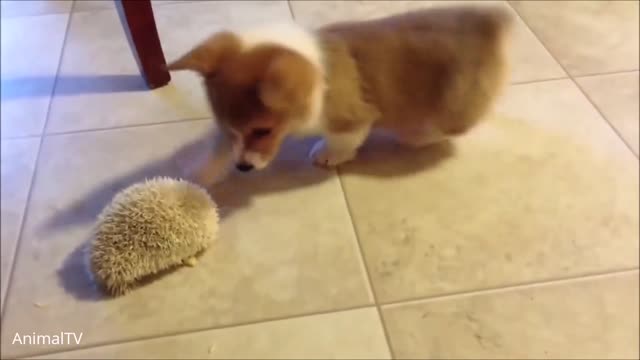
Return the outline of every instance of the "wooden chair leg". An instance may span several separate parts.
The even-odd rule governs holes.
[[[127,34],[130,46],[138,63],[141,72],[149,88],[153,89],[164,86],[169,83],[171,78],[166,66],[166,62],[161,45],[150,0],[116,0],[121,22]]]

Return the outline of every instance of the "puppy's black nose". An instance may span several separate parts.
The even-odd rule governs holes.
[[[254,166],[250,164],[246,163],[238,163],[236,166],[236,167],[239,171],[246,172],[253,170]]]

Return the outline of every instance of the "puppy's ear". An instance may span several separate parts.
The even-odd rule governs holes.
[[[240,48],[240,41],[235,35],[229,32],[221,32],[213,35],[199,44],[177,60],[167,65],[167,69],[170,71],[189,70],[197,72],[206,77],[215,73],[219,67],[221,63],[230,57],[239,52]]]
[[[297,54],[289,52],[285,52],[275,56],[269,65],[265,74],[259,85],[259,96],[264,105],[276,111],[288,112],[301,110],[307,102],[311,94],[317,74],[317,71],[312,64],[301,56]]]

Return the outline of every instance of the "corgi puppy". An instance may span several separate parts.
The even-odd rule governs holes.
[[[472,128],[490,109],[509,78],[508,41],[513,19],[506,8],[485,6],[455,6],[434,8],[371,20],[336,23],[311,31],[293,23],[269,25],[243,31],[223,31],[214,34],[168,66],[169,71],[190,70],[201,74],[218,128],[210,154],[195,176],[198,183],[208,186],[222,179],[233,166],[242,171],[265,168],[276,156],[284,139],[290,136],[321,136],[322,140],[312,147],[311,154],[314,164],[330,167],[352,160],[372,129],[383,129],[392,133],[401,142],[410,146],[421,147],[462,134]]]

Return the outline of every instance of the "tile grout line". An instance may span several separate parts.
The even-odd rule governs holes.
[[[570,78],[567,76],[562,76],[560,77],[553,77],[541,79],[529,80],[510,82],[508,85],[509,87],[512,86],[526,85],[539,83],[556,81],[561,80],[566,80]]]
[[[468,297],[490,295],[492,294],[524,290],[541,287],[546,287],[593,280],[635,273],[640,271],[637,267],[592,273],[545,280],[536,280],[529,282],[515,283],[510,285],[491,287],[482,289],[462,291],[429,296],[421,296],[410,299],[404,299],[381,304],[380,306],[384,308],[390,308],[441,301],[459,299]]]
[[[58,132],[44,133],[41,135],[25,135],[9,136],[1,139],[1,141],[19,140],[37,138],[43,136],[48,138],[51,137],[80,134],[101,132],[113,130],[148,127],[162,125],[169,125],[173,124],[203,121],[212,119],[212,115],[208,117],[196,117],[192,118],[168,120],[157,122],[133,124],[117,125],[107,127],[60,131]]]
[[[47,126],[57,84],[67,41],[70,29],[75,0],[71,5],[68,17],[57,66],[55,76],[54,82],[53,82],[42,131],[34,164],[34,168],[29,187],[21,221],[19,228],[18,236],[15,247],[13,250],[12,259],[9,276],[7,280],[7,289],[2,302],[3,305],[0,314],[2,318],[0,321],[0,327],[6,320],[5,312],[8,306],[8,301],[10,296],[12,284],[15,276],[16,265],[19,252],[23,239],[25,225],[33,195],[33,191],[38,172],[39,161],[41,156],[45,138],[44,134]]]
[[[347,212],[350,221],[353,238],[355,239],[353,246],[355,251],[358,255],[357,257],[359,266],[363,279],[367,284],[367,292],[368,300],[373,302],[373,304],[377,306],[377,301],[375,293],[373,289],[373,283],[367,266],[359,239],[359,237],[353,218],[352,212],[349,204],[346,195],[338,169],[336,169],[335,172],[342,195]]]
[[[18,19],[31,18],[42,17],[56,15],[62,16],[63,15],[68,15],[72,12],[70,10],[68,11],[51,12],[39,13],[32,14],[12,15],[0,16],[1,21],[2,20],[7,20]],[[75,2],[75,0],[72,4],[72,6]],[[6,1],[4,0],[0,0],[1,1]]]
[[[48,133],[43,134],[44,137],[54,137],[59,136],[81,134],[101,132],[126,129],[149,127],[161,125],[168,125],[182,123],[197,122],[201,121],[210,120],[212,117],[195,117],[197,118],[177,119],[173,120],[169,120],[153,123],[128,124],[124,125],[118,125],[109,127],[88,129],[72,130]]]
[[[562,69],[571,81],[578,89],[597,112],[613,132],[637,160],[639,156],[633,149],[630,145],[624,138],[619,131],[604,114],[591,98],[578,83],[566,68],[551,51],[520,13],[510,2],[506,2],[515,12],[525,25],[555,61]],[[601,75],[610,75],[620,73],[633,72],[631,71],[623,71],[612,73],[612,72]],[[591,75],[586,75],[583,77],[591,76],[595,76],[600,74],[595,74]]]
[[[85,1],[83,0],[72,0],[70,8],[68,11],[55,11],[39,13],[23,14],[1,16],[0,18],[4,20],[13,19],[28,18],[32,18],[42,16],[58,15],[62,15],[71,14],[72,12],[79,13],[84,13],[103,12],[109,10],[115,10],[115,7],[103,7],[90,8],[81,9],[75,8],[76,1]],[[199,2],[198,0],[181,0],[172,2],[170,1],[152,1],[152,6],[157,7],[161,7],[169,5],[176,5],[191,4]],[[104,0],[102,2],[112,2],[114,1]]]
[[[33,139],[41,137],[43,135],[14,135],[12,136],[2,137],[0,140],[1,141],[24,140],[25,139]]]
[[[347,307],[338,309],[318,311],[287,316],[280,316],[252,321],[241,322],[232,324],[208,327],[150,336],[141,336],[122,340],[110,341],[72,348],[60,351],[46,351],[20,355],[24,357],[31,357],[65,353],[110,346],[120,345],[195,334],[211,331],[229,329],[281,321],[298,319],[306,317],[318,316],[374,308],[372,304]],[[610,271],[551,280],[535,281],[530,283],[510,285],[487,289],[467,291],[449,294],[401,300],[380,305],[381,307],[392,308],[445,300],[450,300],[474,296],[481,296],[504,292],[516,291],[539,287],[545,287],[575,282],[586,281],[634,273],[638,273],[640,270],[637,266],[633,268]]]
[[[639,69],[622,70],[614,71],[609,71],[598,73],[594,73],[582,74],[574,76],[574,78],[586,78],[599,76],[618,75],[635,73],[640,71],[640,67]]]
[[[605,121],[609,126],[609,127],[617,136],[624,144],[631,153],[638,159],[640,159],[639,154],[638,156],[630,144],[622,135],[622,134],[612,123],[605,115],[598,105],[596,104],[584,89],[580,85],[575,79],[571,78],[571,79],[574,84],[585,97],[588,101],[595,109],[598,113]]]
[[[16,140],[36,138],[43,136],[48,137],[77,134],[98,132],[131,128],[147,127],[160,125],[173,124],[184,122],[191,122],[209,120],[213,118],[213,115],[205,117],[199,117],[175,119],[157,122],[117,125],[99,128],[90,128],[74,130],[66,130],[46,133],[44,130],[42,135],[35,134],[29,135],[14,135],[1,138],[2,141],[9,140]],[[516,86],[570,79],[567,77],[553,77],[542,79],[521,81],[510,83],[509,86]],[[636,72],[639,70],[629,71],[588,75],[583,77],[606,75]]]
[[[98,128],[92,128],[45,133],[42,135],[25,135],[9,136],[1,139],[2,141],[7,140],[14,140],[32,138],[36,138],[41,136],[50,137],[65,135],[88,133],[131,128],[149,127],[154,126],[170,124],[174,124],[182,122],[201,121],[212,119],[213,115],[212,116],[169,120],[157,122],[120,125],[116,125],[108,127]],[[524,85],[570,79],[568,76],[566,77],[558,77],[534,80],[521,81],[510,83],[509,86],[517,86]],[[595,75],[588,75],[591,76],[597,76],[601,74],[597,74]],[[611,73],[606,73],[604,75],[608,75]]]
[[[560,67],[565,74],[565,78],[570,78],[571,76],[565,67],[556,57],[550,50],[538,35],[531,27],[529,24],[516,8],[511,4],[511,1],[507,0],[506,3],[516,14],[522,22],[531,33],[537,41],[541,44],[544,49]]]
[[[294,21],[296,20],[295,15],[292,4],[291,5],[291,0],[286,0],[289,11],[291,16]]]
[[[193,335],[212,331],[230,329],[282,321],[300,319],[308,317],[327,315],[374,308],[374,304],[368,304],[339,308],[341,309],[324,310],[307,313],[274,317],[223,325],[214,326],[166,333],[158,335],[142,336],[134,337],[122,340],[109,341],[76,347],[58,351],[47,351],[28,353],[19,356],[23,357],[33,357],[74,352],[83,350],[113,346],[118,346],[133,343],[150,341],[154,340],[184,336]]]
[[[347,210],[352,227],[353,233],[355,237],[355,241],[359,255],[359,259],[367,281],[369,293],[370,293],[375,305],[383,332],[387,346],[391,359],[396,359],[391,343],[391,339],[384,320],[381,307],[377,299],[370,271],[365,258],[363,248],[358,230],[354,220],[353,213],[347,197],[340,173],[338,168],[336,168],[336,174]]]
[[[120,125],[100,128],[92,128],[45,133],[44,131],[42,135],[19,135],[3,137],[1,141],[10,140],[16,140],[34,138],[42,136],[47,137],[51,137],[64,135],[88,133],[131,128],[146,127],[161,125],[172,124],[183,122],[198,121],[208,120],[212,118],[212,116],[206,117],[197,117],[191,118],[170,120],[158,122]],[[564,80],[570,80],[570,76],[566,76],[562,77],[554,77],[541,79],[520,81],[510,83],[509,86],[516,86]],[[631,70],[629,71],[610,72],[577,76],[577,78],[623,74],[637,72],[640,70]]]

